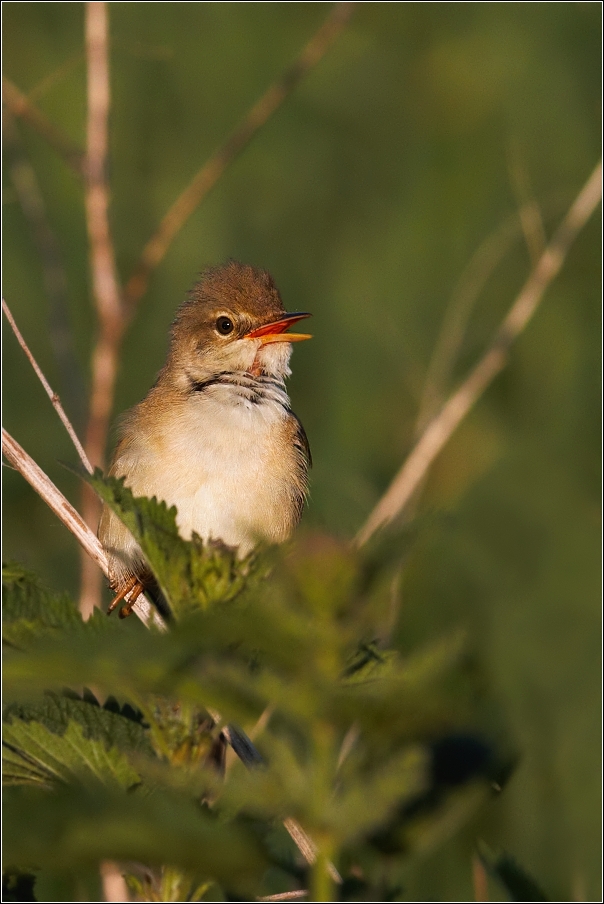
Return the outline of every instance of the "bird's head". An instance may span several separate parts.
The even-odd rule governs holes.
[[[306,313],[286,313],[278,290],[268,272],[230,260],[226,265],[206,269],[179,309],[172,325],[170,349],[167,366],[173,377],[180,381],[202,381],[220,372],[247,372],[255,376],[264,373],[281,379],[288,375],[291,343],[311,338],[308,334],[286,332],[289,327],[310,315]]]

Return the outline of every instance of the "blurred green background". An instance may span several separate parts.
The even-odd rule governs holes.
[[[359,528],[409,451],[427,369],[450,298],[475,250],[513,216],[529,186],[550,233],[595,165],[600,149],[601,75],[601,5],[596,3],[360,3],[345,33],[233,165],[187,224],[155,274],[126,340],[114,414],[142,399],[162,364],[171,316],[203,266],[233,257],[271,270],[288,310],[312,310],[314,341],[295,349],[290,387],[294,408],[307,428],[315,463],[305,524],[349,538]],[[457,625],[466,628],[479,655],[489,692],[502,706],[522,759],[506,792],[459,835],[408,870],[406,900],[471,900],[470,856],[476,835],[507,849],[539,880],[553,900],[601,900],[600,493],[600,212],[579,236],[562,271],[512,354],[511,361],[437,460],[420,503],[414,543],[404,571],[396,643],[404,651]],[[322,3],[157,3],[110,3],[112,82],[111,147],[112,218],[119,271],[127,279],[146,240],[179,191],[319,26],[332,7]],[[11,154],[4,167],[4,294],[41,367],[80,427],[94,333],[81,185],[67,167],[28,126],[17,123],[22,152],[33,165],[64,262],[75,365],[65,379],[52,349],[57,338],[38,253],[11,178]],[[4,3],[4,73],[76,142],[84,144],[85,86],[82,3]],[[58,461],[75,462],[70,443],[9,329],[4,325],[4,425],[75,503],[79,498],[78,482]],[[75,542],[17,473],[4,469],[4,553],[34,569],[54,587],[78,591],[78,556]],[[476,302],[451,380],[453,386],[477,358],[529,272],[530,256],[519,229]]]

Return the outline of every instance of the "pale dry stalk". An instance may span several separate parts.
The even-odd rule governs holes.
[[[81,516],[45,473],[10,434],[3,427],[2,432],[2,451],[7,460],[26,480],[50,508],[69,531],[74,535],[84,552],[105,575],[109,578],[109,568],[106,554],[95,533],[90,529]],[[153,606],[140,594],[134,606],[133,610],[145,625],[153,623],[163,631],[167,627]]]
[[[400,515],[435,459],[455,430],[493,379],[503,368],[507,360],[510,346],[523,330],[534,313],[546,289],[559,271],[574,240],[601,200],[602,188],[602,167],[599,163],[576,199],[528,278],[501,325],[492,344],[459,388],[450,397],[441,410],[427,426],[390,486],[380,500],[355,538],[356,546],[362,546],[379,529]]]
[[[50,479],[9,433],[3,427],[2,432],[2,451],[8,461],[27,481],[75,537],[85,552],[104,573],[108,573],[107,557],[97,537],[86,524],[81,516]]]
[[[101,862],[100,866],[100,870],[104,899],[107,902],[129,902],[130,899],[126,882],[118,864],[113,861],[106,860]]]
[[[85,52],[81,49],[70,56],[61,64],[45,76],[27,92],[27,98],[30,103],[37,101],[49,92],[69,75],[85,60]]]
[[[110,103],[108,52],[108,16],[106,2],[88,2],[86,6],[87,99],[87,141],[85,167],[85,202],[93,296],[98,320],[99,333],[93,350],[91,366],[91,392],[85,442],[86,452],[94,466],[104,467],[105,449],[113,403],[121,343],[125,326],[109,221],[109,188],[107,179],[108,123]],[[83,555],[80,609],[85,619],[101,601],[101,575]],[[96,528],[100,511],[99,500],[89,487],[85,484],[82,499],[83,515],[90,528]]]
[[[442,323],[427,370],[416,422],[415,430],[417,437],[421,434],[442,403],[442,396],[463,342],[468,322],[475,304],[486,283],[513,243],[520,236],[521,228],[517,213],[505,219],[494,232],[481,242],[463,271],[454,289],[444,315]]]
[[[308,890],[302,889],[295,890],[267,896],[256,897],[256,901],[270,902],[275,901],[275,902],[296,900],[300,900],[308,896]]]
[[[88,61],[88,107],[85,200],[93,294],[99,323],[100,334],[93,354],[92,367],[92,390],[90,402],[90,415],[86,438],[86,449],[94,465],[102,466],[118,361],[117,353],[123,330],[121,292],[118,281],[108,215],[109,203],[109,188],[106,177],[109,103],[108,38],[107,10],[105,2],[88,2],[86,8],[86,37]]]
[[[546,235],[541,210],[533,194],[531,183],[526,165],[517,142],[512,142],[508,150],[508,168],[511,185],[517,200],[519,216],[532,267],[536,265],[546,246]]]
[[[36,360],[31,352],[18,328],[10,310],[4,298],[2,302],[3,311],[18,341],[26,355],[64,426],[76,450],[85,469],[92,475],[93,469],[72,425],[64,410],[59,397],[51,388]]]
[[[478,902],[489,902],[488,883],[488,878],[486,870],[479,856],[476,853],[472,858],[472,881],[474,892],[474,900]]]
[[[283,820],[283,825],[290,836],[309,865],[313,865],[317,861],[318,851],[317,847],[314,842],[295,819],[289,817]],[[337,884],[341,885],[343,880],[338,871],[333,863],[327,862],[327,870],[332,880]]]

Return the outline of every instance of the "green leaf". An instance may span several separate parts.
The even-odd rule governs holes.
[[[3,566],[3,605],[2,610],[3,632],[3,641],[13,647],[24,649],[38,637],[50,634],[58,635],[62,631],[79,632],[89,634],[115,630],[115,626],[96,609],[91,618],[84,622],[74,601],[66,594],[57,594],[44,587],[37,577],[17,563],[11,562]]]
[[[22,636],[34,636],[50,629],[60,629],[77,626],[82,620],[77,608],[71,599],[65,594],[55,594],[46,589],[36,577],[17,563],[11,562],[3,565],[3,600],[2,615],[4,640],[12,643]]]
[[[80,724],[87,739],[102,741],[107,747],[114,746],[121,750],[134,750],[150,755],[152,751],[147,732],[142,724],[142,715],[138,714],[127,704],[121,708],[114,698],[109,699],[104,707],[100,707],[93,695],[87,692],[85,699],[80,699],[77,695],[65,692],[61,695],[47,692],[40,702],[21,704],[17,703],[9,704],[4,709],[3,720],[7,722],[18,720],[26,722],[39,722],[55,734],[63,734],[71,720]]]
[[[93,781],[109,786],[116,785],[126,789],[139,783],[140,779],[125,754],[113,747],[108,748],[105,742],[86,737],[82,725],[71,720],[62,734],[55,733],[39,722],[13,719],[3,725],[3,752],[7,750],[7,757],[3,759],[3,780],[6,785],[30,784],[47,787],[60,783]]]
[[[153,573],[174,615],[178,618],[198,609],[204,610],[215,603],[232,601],[244,589],[257,558],[253,553],[244,560],[238,559],[236,552],[219,543],[204,544],[196,534],[190,541],[182,540],[176,524],[176,508],[156,499],[135,498],[129,488],[124,485],[124,479],[103,476],[98,468],[93,475],[86,478],[101,498],[121,520],[138,542]]]

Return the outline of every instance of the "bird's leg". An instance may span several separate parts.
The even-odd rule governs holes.
[[[119,618],[123,619],[129,616],[138,597],[144,589],[144,585],[137,579],[136,579],[131,591],[129,599],[119,612]]]
[[[128,594],[132,590],[138,585],[139,589],[137,590],[136,595],[131,601],[133,603],[142,590],[142,586],[136,576],[131,576],[126,582],[114,598],[110,604],[107,611],[107,615],[111,614],[119,604]],[[130,614],[133,605],[128,604],[130,608],[127,614]]]

